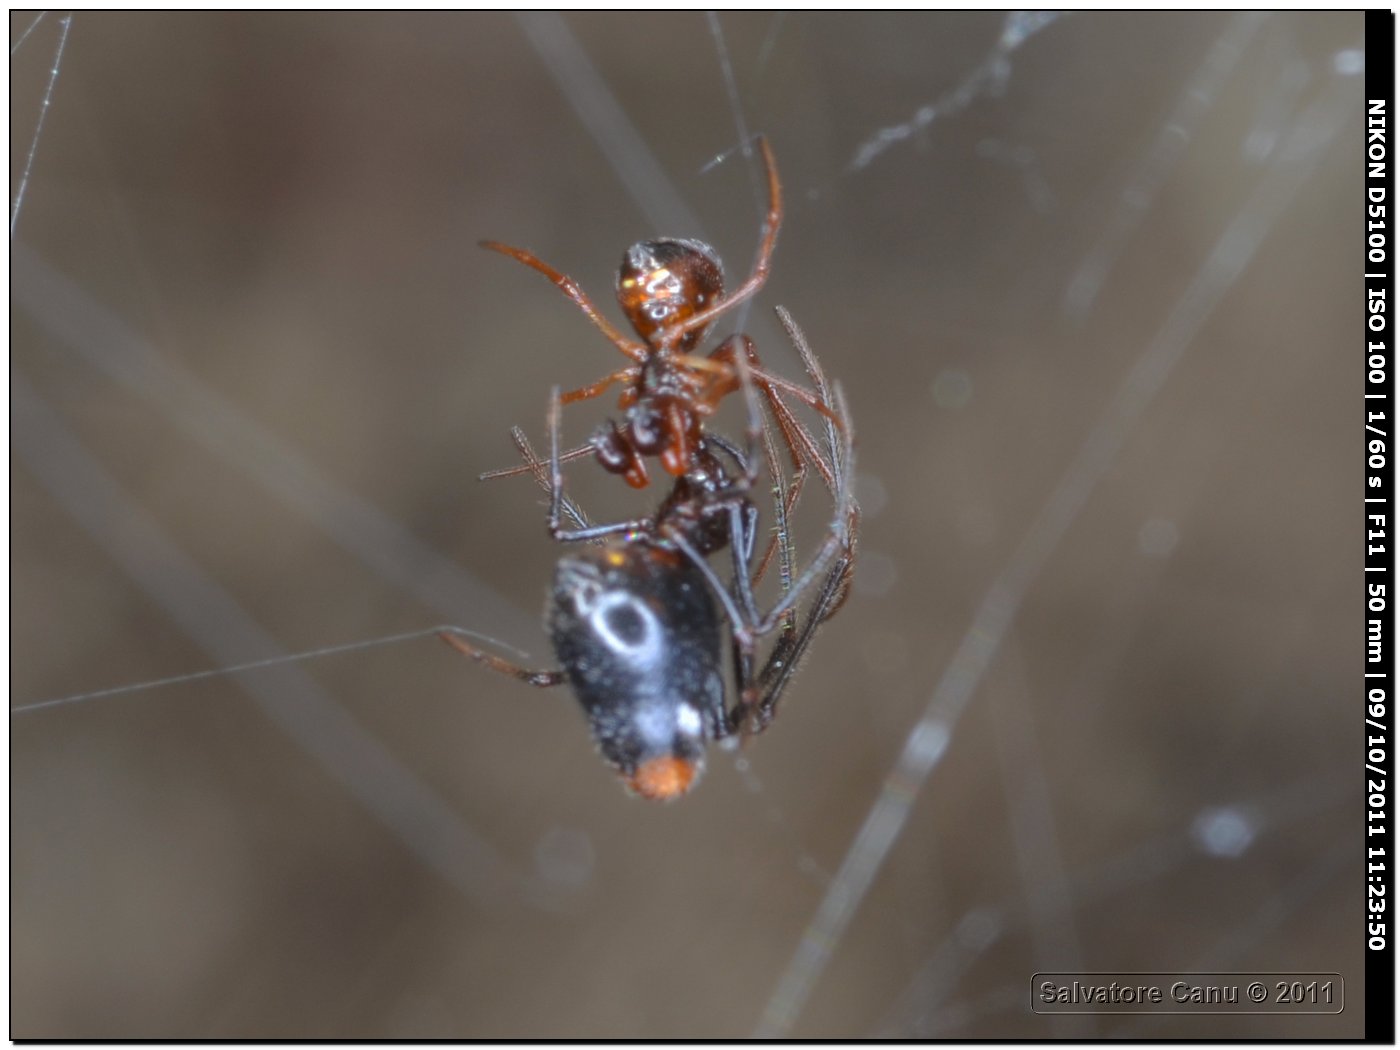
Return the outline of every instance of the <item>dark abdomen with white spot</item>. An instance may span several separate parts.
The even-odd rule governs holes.
[[[720,649],[720,616],[703,575],[683,555],[646,544],[630,543],[587,550],[561,560],[557,568],[548,619],[555,650],[588,717],[595,740],[606,759],[628,776],[651,758],[672,757],[699,766],[707,739],[713,737],[725,714]]]

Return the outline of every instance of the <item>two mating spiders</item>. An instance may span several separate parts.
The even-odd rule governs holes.
[[[549,277],[633,363],[575,391],[551,393],[548,416],[549,459],[542,462],[519,427],[511,433],[524,465],[482,475],[483,479],[530,473],[549,494],[548,532],[557,543],[594,543],[559,559],[545,615],[560,669],[532,670],[476,648],[455,634],[440,635],[450,646],[493,669],[540,688],[571,683],[599,750],[636,795],[666,801],[686,793],[702,771],[706,744],[753,736],[771,725],[778,702],[819,628],[846,598],[854,565],[860,513],[852,492],[852,427],[841,390],[830,385],[792,317],[779,307],[778,317],[804,364],[813,389],[791,383],[764,369],[748,335],[733,334],[703,358],[695,353],[713,321],[757,292],[766,279],[782,216],[781,189],[770,147],[759,139],[770,191],[768,214],[754,271],[731,295],[724,295],[721,261],[711,247],[695,240],[648,240],[628,248],[618,275],[617,299],[641,342],[625,339],[602,316],[575,282],[521,248],[482,242]],[[595,525],[563,491],[562,462],[592,452],[602,467],[639,489],[649,483],[646,458],[657,457],[674,483],[651,516]],[[834,499],[825,537],[799,571],[789,526],[810,463]],[[615,383],[623,384],[624,425],[606,421],[586,446],[560,452],[561,405],[597,397]],[[742,447],[704,425],[726,395],[743,394],[748,417]],[[759,444],[773,493],[774,533],[763,555],[755,560],[760,514],[751,496],[760,478]],[[782,596],[761,613],[754,591],[777,553]],[[795,417],[783,395],[807,405],[822,418],[822,441]],[[721,652],[728,642],[736,700],[727,707]],[[732,577],[723,582],[708,559],[728,547]],[[768,420],[775,424],[794,473],[787,479]],[[768,656],[759,661],[758,642],[778,632]]]

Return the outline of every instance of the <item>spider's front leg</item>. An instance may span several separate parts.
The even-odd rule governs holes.
[[[534,670],[523,667],[501,657],[488,653],[473,646],[460,637],[447,631],[439,631],[438,637],[458,652],[502,674],[508,675],[535,687],[546,688],[561,684],[567,679],[563,670]]]
[[[560,272],[527,250],[490,240],[478,242],[481,247],[507,256],[543,275],[582,311],[594,326],[625,355],[640,363],[646,360],[648,351],[646,347],[622,336],[600,313],[586,294],[574,279]]]

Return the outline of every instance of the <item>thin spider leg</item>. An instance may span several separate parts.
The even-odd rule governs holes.
[[[774,719],[777,705],[821,625],[837,611],[848,595],[857,553],[859,509],[851,492],[852,437],[843,396],[838,386],[833,400],[841,417],[845,443],[838,448],[833,444],[829,466],[838,481],[835,497],[835,512],[826,542],[799,579],[786,590],[782,600],[754,630],[759,635],[777,626],[780,613],[787,621],[760,672],[740,682],[739,700],[731,714],[731,730],[749,737],[763,731]],[[796,625],[796,603],[823,572],[820,587],[799,629]],[[814,378],[824,392],[828,389],[818,369]],[[830,435],[834,443],[834,427]]]
[[[763,416],[755,393],[754,370],[745,354],[735,354],[735,370],[739,389],[743,394],[746,412],[745,449],[747,462],[752,464],[746,472],[747,480],[751,486],[757,479],[757,460],[755,455],[756,447],[764,428]]]
[[[751,379],[767,401],[769,412],[779,427],[797,473],[804,472],[802,453],[826,476],[830,488],[830,479],[822,458],[809,434],[798,422],[779,393],[780,389],[795,391],[800,400],[831,417],[829,397],[797,387],[764,369],[754,344],[746,335],[738,334],[728,338],[703,359],[684,354],[678,360],[694,371],[709,373],[713,378],[697,403],[698,410],[707,414],[713,411],[721,400],[741,385],[738,363],[742,360]]]
[[[792,531],[789,522],[806,476],[806,465],[795,444],[792,430],[802,431],[802,426],[793,419],[782,399],[773,391],[767,391],[770,412],[775,418],[792,461],[792,481],[786,484],[773,440],[773,431],[763,424],[763,453],[773,485],[773,535],[753,578],[755,586],[764,577],[775,549],[780,555],[778,559],[778,580],[781,595],[786,596],[792,592],[792,571],[797,555],[792,544]],[[788,610],[780,637],[780,644],[797,622],[795,610]]]
[[[704,329],[717,318],[757,293],[766,281],[783,216],[783,200],[774,156],[766,137],[759,136],[758,140],[767,175],[769,204],[762,238],[753,271],[743,284],[718,302],[663,331],[659,343],[662,347],[675,347],[687,333]]]
[[[835,595],[825,613],[823,619],[830,618],[843,606],[849,595],[855,564],[858,544],[857,540],[860,522],[860,509],[852,500],[851,508],[846,527],[848,541],[845,547],[845,562],[844,571]]]
[[[853,562],[853,557],[842,557],[830,570],[815,601],[800,629],[783,632],[752,687],[744,698],[743,715],[747,718],[743,728],[744,735],[757,735],[772,723],[784,690],[793,678],[818,629],[836,610],[843,599]]]
[[[761,385],[767,385],[783,391],[837,425],[841,425],[827,401],[817,394],[770,372],[760,367],[752,367],[751,371],[756,381]]]
[[[745,494],[741,504],[731,504],[730,545],[733,551],[734,571],[733,585],[749,624],[759,619],[751,575],[751,559],[757,525],[757,510]],[[735,359],[740,388],[743,393],[748,420],[745,435],[745,470],[744,487],[746,491],[756,482],[758,465],[756,454],[756,444],[766,433],[764,418],[758,402],[746,355],[738,354]]]
[[[772,480],[772,494],[775,519],[770,539],[753,577],[753,585],[757,586],[765,576],[775,552],[780,552],[779,573],[781,592],[785,594],[791,589],[793,565],[795,558],[788,522],[806,471],[795,476],[784,494],[785,481],[781,468],[776,447],[769,429],[765,427],[764,438],[765,460]]]
[[[853,456],[853,439],[849,432],[848,422],[842,427],[846,432],[843,440],[838,440],[837,428],[831,423],[826,422],[826,436],[833,472],[845,479],[843,483],[848,493],[846,532],[848,539],[845,568],[836,593],[823,618],[828,618],[840,609],[848,597],[854,570],[861,513],[854,495]],[[801,330],[786,310],[778,308],[780,320],[799,351],[809,376],[825,398],[831,399],[831,388],[817,359],[810,349]],[[848,421],[843,391],[838,388],[835,393],[840,400],[842,418]]]
[[[478,649],[456,635],[444,631],[438,633],[438,637],[460,653],[502,674],[508,675],[536,687],[545,688],[559,685],[567,679],[563,670],[534,670],[523,667],[503,658]]]
[[[517,471],[527,471],[533,474],[537,483],[547,494],[552,494],[550,476],[543,462],[531,445],[523,430],[519,427],[513,427],[511,431],[512,440],[524,461],[523,466]],[[579,530],[590,528],[587,517],[580,506],[570,497],[562,495],[562,509]],[[561,462],[568,457],[566,453],[560,457]]]
[[[572,503],[564,493],[559,436],[561,410],[559,386],[551,388],[548,422],[550,449],[548,488],[550,498],[547,525],[551,537],[558,542],[577,542],[598,539],[612,534],[630,532],[648,532],[654,527],[651,518],[641,518],[606,524],[567,529],[563,527],[560,520],[563,513],[567,512],[577,522],[583,515],[566,511],[566,507]],[[538,460],[522,432],[520,449],[529,464]]]
[[[747,497],[757,479],[757,466],[750,467],[750,460],[726,438],[717,434],[708,434],[705,439],[709,444],[721,449],[733,460],[745,477],[741,485],[715,495],[720,498],[732,495],[742,495]],[[771,488],[775,503],[776,520],[774,530],[786,535],[786,510],[776,498],[781,495],[783,476],[777,462],[776,448],[773,443],[770,429],[764,420],[762,432],[766,465],[772,478],[778,479]],[[757,509],[751,502],[747,504],[752,514],[752,523],[745,534],[744,555],[746,565],[751,566],[757,539]],[[762,567],[757,571],[750,571],[751,587],[756,587],[762,579],[763,571]],[[771,558],[777,536],[770,540],[764,556],[765,561]]]
[[[790,341],[798,351],[806,371],[824,402],[832,403],[830,386],[818,360],[811,350],[804,334],[787,309],[777,305],[775,312]],[[828,421],[826,427],[827,445],[832,464],[836,464],[841,446],[838,440],[834,426]]]
[[[646,347],[623,336],[599,312],[585,293],[574,279],[561,273],[526,250],[490,240],[479,241],[481,247],[506,255],[545,276],[567,297],[578,306],[595,326],[625,355],[640,363],[646,360],[649,352]]]
[[[769,392],[771,409],[797,466],[794,478],[784,502],[786,513],[791,516],[802,487],[805,468],[794,450],[795,444],[800,444],[807,459],[816,466],[830,492],[835,496],[837,489],[835,477],[841,470],[837,425],[824,415],[826,456],[822,456],[809,430],[793,418],[789,409],[776,392]],[[791,342],[798,351],[808,375],[816,389],[822,402],[831,405],[830,386],[818,360],[812,352],[803,332],[786,309],[780,306],[775,311]],[[755,579],[760,579],[766,571],[776,543],[776,535],[766,551]],[[774,471],[770,458],[770,473]]]
[[[769,397],[775,419],[793,458],[796,472],[805,472],[805,463],[811,463],[821,477],[828,490],[834,492],[836,486],[833,474],[825,458],[808,428],[799,422],[777,392],[771,390]],[[801,455],[797,451],[800,447]]]
[[[513,467],[496,469],[478,474],[478,480],[485,481],[517,476],[534,472],[534,467],[527,462]],[[567,462],[590,455],[593,451],[592,444],[585,444],[561,453],[561,462]],[[547,476],[543,486],[546,492],[549,490]],[[512,435],[519,429],[513,428]]]
[[[774,309],[789,339],[798,351],[808,375],[824,400],[832,401],[831,387],[817,357],[812,351],[803,332],[789,312],[781,305]],[[847,533],[850,538],[850,548],[846,568],[838,590],[825,616],[828,618],[841,608],[848,596],[855,563],[855,538],[858,534],[860,519],[859,507],[853,495],[849,500]],[[852,445],[849,434],[844,441],[838,440],[837,429],[830,421],[825,421],[826,442],[833,472],[848,477],[851,471]]]
[[[750,578],[750,568],[758,514],[746,494],[757,478],[756,442],[765,437],[765,458],[780,480],[782,471],[776,468],[776,454],[759,405],[746,358],[740,356],[735,366],[748,411],[745,453],[741,453],[722,437],[715,442],[743,468],[745,477],[735,493],[713,493],[712,500],[727,499],[730,513],[730,544],[734,560],[733,586],[725,587],[700,551],[680,532],[668,533],[668,539],[691,560],[720,602],[731,625],[732,662],[738,699],[734,710],[725,714],[728,731],[748,722],[748,712],[757,689],[753,672],[757,638],[771,631],[780,618],[785,619],[784,634],[790,633],[794,623],[790,600],[786,610],[776,610],[765,618],[759,616]],[[787,542],[786,516],[779,500],[776,508],[781,532]],[[773,662],[771,657],[765,664],[765,673]],[[801,594],[784,596],[795,601]]]
[[[550,444],[550,499],[547,523],[551,535],[556,537],[560,529],[560,513],[563,497],[563,478],[560,455],[560,439],[559,435],[561,422],[560,387],[556,385],[551,388],[547,418],[547,428]]]
[[[760,620],[753,592],[749,566],[758,517],[757,508],[747,500],[736,501],[730,504],[731,549],[734,575],[734,588],[743,611],[745,622],[752,623]]]
[[[633,382],[640,374],[640,368],[635,366],[629,367],[610,374],[596,383],[561,394],[560,401],[565,404],[597,397],[615,382]],[[522,465],[484,472],[479,475],[479,480],[491,480],[514,476],[533,471],[533,467],[528,462]],[[590,442],[561,453],[561,462],[567,462],[587,455],[595,450]],[[545,481],[544,488],[549,492],[549,485]]]
[[[783,475],[777,461],[777,454],[770,430],[765,421],[763,427],[764,460],[771,477],[775,479],[772,488],[775,511],[774,535],[770,539],[757,570],[747,569],[751,589],[760,584],[777,546],[779,537],[787,535],[787,509],[782,504]],[[705,438],[708,443],[725,451],[745,475],[742,491],[736,489],[717,494],[721,497],[729,495],[747,495],[757,477],[756,467],[751,468],[748,459],[727,439],[717,434],[710,434]],[[757,539],[757,508],[748,503],[754,518],[745,535],[744,566],[751,568]],[[784,550],[782,577],[784,590],[790,585],[791,552],[790,542]],[[736,564],[736,573],[747,571]]]
[[[765,396],[769,411],[780,431],[793,462],[795,476],[787,498],[787,509],[791,513],[805,478],[804,456],[821,474],[829,491],[834,491],[834,479],[809,430],[796,419],[779,391],[785,390],[830,420],[834,420],[828,393],[807,390],[776,376],[764,369],[752,341],[745,335],[735,335],[726,340],[704,359],[685,355],[679,360],[695,370],[719,375],[696,405],[704,413],[712,412],[721,399],[738,387],[738,361],[743,360],[758,389]]]
[[[770,473],[774,480],[773,495],[775,511],[781,511],[782,519],[775,521],[775,532],[758,567],[755,579],[761,579],[765,575],[786,526],[786,519],[792,515],[804,486],[807,472],[807,461],[813,463],[829,489],[834,487],[829,471],[807,429],[798,422],[776,392],[768,391],[769,408],[775,420],[794,467],[793,477],[784,487],[783,474],[777,463],[777,454],[772,442],[771,434],[765,429],[765,451]],[[791,555],[785,551],[784,582],[790,583]]]
[[[620,382],[633,383],[641,374],[640,366],[629,366],[609,374],[596,382],[562,394],[561,399],[562,403],[568,404],[597,397],[607,390],[612,384]]]
[[[802,451],[807,451],[807,458],[811,460],[811,443],[801,441],[796,434],[802,429],[786,404],[775,390],[767,389],[763,392],[769,403],[769,410],[781,433],[795,473],[805,471],[806,467]]]
[[[637,518],[612,523],[589,526],[585,528],[569,529],[558,527],[551,529],[551,537],[559,542],[578,542],[594,540],[622,533],[648,533],[655,527],[651,518]]]
[[[749,463],[743,452],[736,447],[729,439],[720,434],[705,434],[705,441],[724,451],[734,462],[741,472],[748,476],[751,472]]]
[[[842,550],[853,550],[854,542],[850,533],[852,523],[858,524],[858,510],[850,489],[852,477],[851,470],[854,461],[850,426],[846,424],[842,428],[846,441],[838,464],[838,494],[835,499],[836,511],[823,544],[794,582],[792,588],[761,621],[750,626],[755,636],[771,632],[783,617],[800,601],[802,596],[826,570]],[[835,403],[843,420],[848,419],[840,385],[834,388]]]
[[[794,438],[793,428],[798,426],[779,397],[773,391],[763,391],[768,400],[769,413],[776,421],[794,468],[794,476],[790,482],[785,478],[767,418],[763,419],[762,434],[765,464],[769,473],[775,518],[772,534],[756,569],[751,574],[752,586],[757,586],[765,576],[775,553],[782,546],[783,556],[780,562],[781,579],[785,593],[791,582],[791,545],[788,536],[787,521],[795,506],[805,480],[806,464]]]
[[[702,575],[724,608],[725,615],[729,618],[737,653],[742,653],[745,660],[751,661],[755,646],[755,633],[748,628],[747,622],[737,606],[734,597],[703,556],[682,534],[678,532],[668,535],[668,539],[688,557]]]
[[[754,734],[746,732],[747,720],[744,698],[751,687],[749,683],[753,681],[754,652],[751,646],[747,649],[741,644],[738,636],[732,633],[730,639],[732,672],[735,683],[735,694],[737,699],[733,708],[725,711],[723,719],[724,729],[723,738],[743,733],[743,738]]]
[[[838,487],[833,464],[836,460],[834,453],[824,456],[811,432],[792,415],[791,411],[775,391],[767,391],[769,406],[794,464],[794,475],[785,492],[775,483],[774,496],[775,507],[781,506],[786,516],[792,516],[804,486],[808,461],[814,466],[829,491],[835,496]],[[777,535],[768,545],[755,576],[756,582],[766,573],[777,545]],[[768,457],[770,473],[776,480],[782,476],[776,464],[776,452],[770,448]],[[834,447],[835,425],[827,422],[828,447]]]
[[[847,540],[843,545],[841,554],[824,579],[821,590],[809,610],[807,621],[799,634],[784,633],[760,676],[759,685],[764,688],[779,675],[790,674],[793,669],[790,665],[800,658],[816,629],[838,611],[848,596],[856,558],[859,520],[859,508],[852,502],[846,525]],[[771,705],[777,701],[764,698]]]
[[[725,341],[713,354],[704,357],[688,354],[674,354],[670,359],[692,370],[719,375],[722,379],[712,384],[702,403],[710,411],[725,396],[737,389],[734,361],[726,358],[731,356],[737,360],[738,355],[732,351],[733,339],[748,337],[736,336]],[[750,371],[760,389],[771,387],[782,390],[839,425],[827,400],[817,393],[806,389],[762,367],[750,343],[747,350]]]
[[[774,533],[755,572],[736,568],[736,587],[743,587],[738,581],[742,575],[750,592],[764,576],[775,552],[782,543],[784,594],[791,584],[792,551],[787,522],[802,488],[806,469],[804,455],[813,462],[832,488],[835,484],[813,438],[794,417],[775,389],[753,382],[752,367],[758,356],[747,337],[737,336],[726,341],[704,361],[733,372],[735,384],[744,391],[749,422],[747,437],[749,467],[745,468],[750,485],[757,481],[758,465],[754,450],[755,441],[761,436],[764,446],[765,460],[773,487],[773,498],[776,517]],[[794,466],[795,476],[788,485],[778,462],[767,417],[761,410],[755,394],[760,392],[765,396],[769,412],[777,423]],[[756,606],[749,600],[746,610],[752,612]],[[725,393],[734,388],[725,383]]]
[[[846,600],[846,590],[854,564],[854,540],[860,520],[860,510],[853,497],[840,495],[846,490],[846,461],[836,447],[836,427],[827,422],[826,430],[830,459],[826,462],[818,461],[822,467],[822,476],[830,490],[839,512],[844,502],[848,507],[846,527],[846,554],[847,566],[841,574],[843,585],[840,592],[840,601],[830,612],[820,613],[818,623],[823,621]],[[791,589],[791,570],[793,555],[791,541],[784,544],[784,595]],[[830,392],[819,366],[809,372],[818,384],[824,398],[829,398]],[[781,644],[791,636],[791,628],[795,622],[795,613],[791,611]],[[826,602],[826,590],[833,577],[829,577],[823,588],[822,603]],[[810,455],[812,438],[804,429],[804,435]],[[797,486],[793,486],[792,501],[797,501]],[[787,514],[791,514],[791,505],[787,506]]]
[[[798,421],[776,390],[760,387],[767,400],[769,411],[776,423],[793,465],[794,473],[785,489],[769,430],[765,425],[765,449],[770,474],[774,481],[774,505],[781,508],[785,516],[792,515],[805,483],[808,461],[812,464],[821,476],[829,491],[835,492],[836,486],[832,469],[822,454],[809,430]],[[767,546],[754,577],[755,582],[763,578],[778,547],[778,539],[783,531],[777,530]],[[784,580],[790,582],[790,575],[785,571]]]

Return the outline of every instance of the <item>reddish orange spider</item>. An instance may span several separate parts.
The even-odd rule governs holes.
[[[794,464],[794,478],[785,503],[795,501],[808,460],[825,476],[829,469],[806,428],[799,425],[778,393],[784,392],[841,425],[821,396],[764,369],[751,339],[740,332],[729,337],[706,356],[694,353],[710,325],[720,316],[753,296],[765,283],[782,218],[782,194],[773,154],[765,138],[758,140],[767,176],[769,205],[758,254],[752,273],[732,294],[724,295],[722,263],[712,247],[693,239],[664,239],[638,242],[626,251],[617,277],[617,299],[640,341],[624,337],[602,316],[576,282],[527,251],[491,240],[480,243],[543,274],[586,314],[589,319],[632,363],[590,384],[560,395],[563,405],[600,396],[613,384],[624,384],[618,407],[627,413],[622,427],[610,419],[597,430],[589,444],[562,454],[565,461],[592,452],[605,470],[622,476],[631,487],[644,488],[650,482],[645,457],[658,456],[666,472],[678,478],[690,470],[702,439],[704,422],[727,395],[740,389],[738,355],[743,354],[752,385],[765,397]],[[483,473],[484,479],[525,473],[524,466]]]

